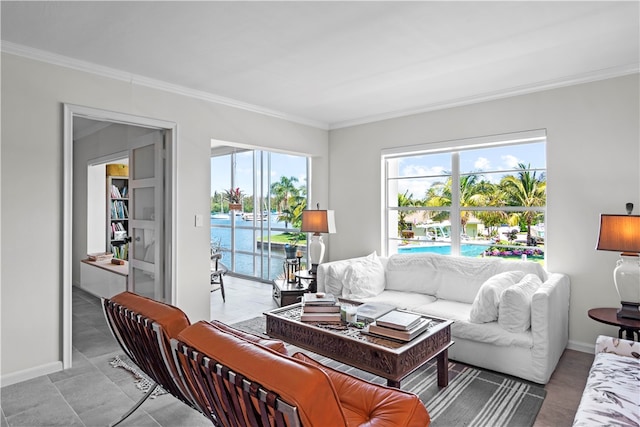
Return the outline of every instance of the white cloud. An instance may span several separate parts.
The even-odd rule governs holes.
[[[479,157],[474,163],[474,169],[477,170],[489,170],[491,166],[491,164],[490,160],[484,157]]]
[[[424,197],[428,188],[436,182],[446,181],[447,178],[439,175],[445,175],[446,169],[442,166],[425,167],[424,165],[411,164],[403,167],[401,172],[401,176],[438,176],[435,178],[407,179],[400,182],[398,191],[402,194],[407,190],[409,194],[413,194],[414,198],[419,199]]]
[[[401,175],[404,176],[424,176],[441,175],[445,173],[445,168],[442,166],[426,167],[421,165],[417,165],[413,164],[414,165],[407,165],[403,167]]]
[[[512,155],[502,155],[501,158],[503,162],[504,165],[509,168],[516,168],[521,161],[516,157]]]

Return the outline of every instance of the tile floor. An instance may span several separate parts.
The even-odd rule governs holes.
[[[73,368],[1,388],[1,414],[0,427],[19,426],[31,427],[42,426],[105,426],[114,421],[140,398],[142,392],[135,387],[131,374],[123,369],[110,367],[109,361],[122,352],[112,337],[103,317],[98,299],[74,287],[73,298]],[[536,421],[535,427],[554,426],[570,426],[580,397],[593,356],[583,353],[567,350],[547,387],[548,396]],[[225,276],[225,288],[227,301],[223,304],[220,292],[216,291],[211,294],[211,316],[229,324],[252,318],[265,311],[276,307],[269,285]],[[167,394],[148,401],[120,426],[177,426],[194,427],[211,425],[205,417]]]
[[[71,369],[1,388],[1,427],[16,426],[32,427],[39,426],[105,426],[115,421],[143,395],[136,387],[130,373],[120,368],[113,368],[109,364],[113,357],[123,353],[108,329],[97,298],[75,287],[73,293],[73,365]],[[224,278],[227,302],[223,304],[220,290],[211,294],[211,311],[213,317],[229,324],[251,318],[277,306],[271,297],[271,285],[239,279],[228,276]],[[212,425],[204,416],[168,395],[148,400],[120,426],[186,426],[192,427]]]

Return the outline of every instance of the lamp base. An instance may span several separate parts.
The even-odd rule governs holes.
[[[639,310],[640,304],[638,303],[622,301],[621,304],[622,305],[617,311],[617,318],[626,318],[640,320],[640,312]]]

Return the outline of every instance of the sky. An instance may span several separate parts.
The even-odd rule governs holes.
[[[298,182],[294,184],[299,187],[306,185],[306,157],[279,153],[271,153],[271,183],[278,182],[282,176],[289,178],[294,177],[298,179]],[[211,158],[211,195],[213,196],[216,191],[219,193],[231,187],[231,177],[230,155]],[[235,186],[240,187],[244,194],[249,195],[253,193],[253,156],[248,152],[237,154],[236,167],[236,179]],[[265,160],[263,169],[267,169],[267,162]],[[267,185],[267,181],[265,176],[265,185]]]
[[[482,178],[497,184],[504,175],[513,173],[520,163],[536,168],[546,169],[545,142],[469,150],[460,152],[460,169],[462,173],[475,172],[486,172]],[[424,197],[426,189],[435,182],[447,180],[446,174],[451,171],[451,155],[447,153],[404,157],[399,161],[398,170],[399,176],[417,178],[403,180],[398,183],[398,192],[403,194],[406,190],[416,198]]]
[[[545,142],[525,144],[462,151],[460,155],[460,164],[462,172],[493,171],[484,175],[484,179],[497,183],[507,173],[512,173],[519,163],[530,164],[534,168],[546,168]],[[427,183],[444,180],[441,175],[451,170],[451,156],[447,153],[408,157],[403,159],[399,163],[399,176],[428,176],[432,178],[404,180],[398,190],[403,193],[406,189],[416,197],[423,197]],[[278,182],[282,176],[298,178],[297,186],[306,185],[306,158],[282,153],[271,153],[271,182]],[[221,157],[215,157],[211,159],[211,196],[217,191],[221,192],[231,186],[229,155]],[[253,190],[252,177],[252,169],[253,161],[249,151],[237,155],[236,172],[236,185],[246,194],[252,194]]]

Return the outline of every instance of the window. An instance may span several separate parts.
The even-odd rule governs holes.
[[[545,249],[546,173],[546,132],[542,130],[407,147],[383,151],[383,162],[385,182],[386,254],[403,253],[430,252],[476,257],[494,256],[509,259],[533,259],[543,264]]]
[[[239,275],[267,280],[271,280],[283,274],[283,264],[285,257],[285,245],[297,244],[300,251],[306,256],[306,233],[299,233],[302,211],[307,205],[308,157],[257,150],[240,150],[227,147],[217,147],[211,159],[211,247],[222,252],[222,263],[231,271]],[[242,195],[239,209],[230,211],[227,191],[238,189]]]

